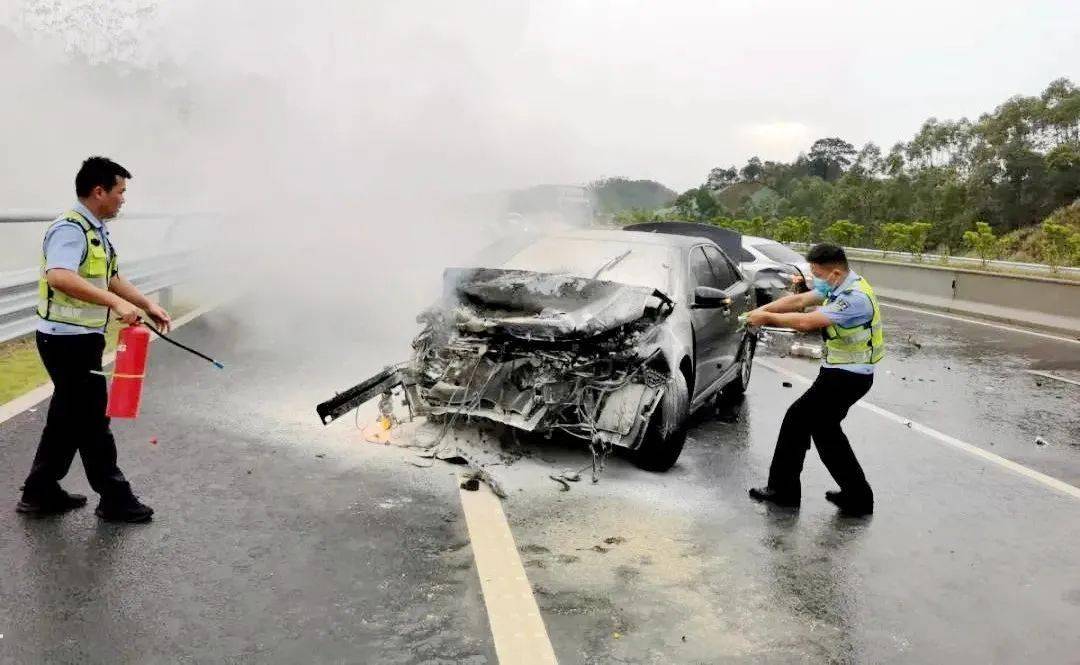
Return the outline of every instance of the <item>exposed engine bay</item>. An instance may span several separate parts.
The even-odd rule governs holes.
[[[411,414],[451,423],[475,418],[500,423],[521,431],[550,435],[558,431],[587,441],[596,458],[616,446],[632,449],[639,447],[668,383],[670,371],[660,349],[660,324],[672,311],[674,302],[659,290],[587,278],[514,270],[481,268],[446,270],[442,299],[417,317],[422,329],[412,342],[413,353],[409,362],[389,369],[317,407],[324,425],[372,398],[401,386]]]

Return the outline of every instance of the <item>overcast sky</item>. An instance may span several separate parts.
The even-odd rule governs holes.
[[[55,50],[65,42],[99,55],[123,41],[123,57],[170,65],[204,107],[221,110],[221,101],[198,87],[252,74],[277,84],[280,97],[246,106],[241,124],[259,125],[258,113],[283,104],[304,111],[290,126],[320,133],[303,139],[305,146],[330,137],[353,154],[372,154],[398,178],[419,177],[473,189],[551,182],[586,182],[602,175],[655,179],[680,190],[700,183],[713,165],[743,164],[751,155],[788,161],[818,137],[839,136],[858,145],[872,139],[884,148],[910,137],[927,117],[973,119],[1013,94],[1037,94],[1054,78],[1066,76],[1080,82],[1080,3],[1061,1],[903,2],[707,1],[620,1],[384,2],[273,0],[257,3],[234,0],[118,0],[93,6],[77,0],[0,0],[0,18],[25,36],[38,30],[39,45]],[[42,15],[41,6],[76,16],[63,35]],[[125,16],[141,7],[157,7],[151,26]],[[108,32],[136,33],[137,49]],[[149,139],[134,146],[149,151]]]
[[[750,155],[788,160],[817,137],[837,135],[859,145],[871,139],[885,147],[910,137],[928,116],[973,118],[1015,94],[1038,94],[1052,78],[1066,76],[1080,82],[1080,2],[977,1],[814,2],[769,0],[738,2],[534,2],[522,48],[550,64],[548,105],[566,104],[567,122],[591,148],[588,166],[593,172],[649,176],[683,189],[699,182],[710,167],[719,163],[743,164]]]

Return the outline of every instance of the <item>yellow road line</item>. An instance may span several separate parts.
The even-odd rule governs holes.
[[[1065,482],[1029,468],[932,428],[921,424],[868,402],[858,401],[856,406],[923,434],[942,443],[1033,480],[1045,486],[1080,500],[1080,489]],[[768,361],[755,358],[755,363],[805,384],[812,384],[812,379]]]
[[[553,665],[558,663],[500,501],[486,485],[481,484],[478,491],[460,490],[461,500],[497,655],[502,665]]]

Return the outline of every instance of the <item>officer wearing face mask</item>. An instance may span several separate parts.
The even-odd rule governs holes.
[[[838,506],[844,515],[861,516],[873,513],[873,493],[841,427],[850,407],[868,392],[873,382],[874,369],[885,353],[881,312],[874,292],[866,280],[850,269],[843,248],[830,244],[818,244],[806,255],[814,277],[813,290],[779,299],[751,312],[746,320],[749,325],[786,327],[806,332],[820,330],[826,343],[818,377],[807,391],[791,405],[782,423],[766,486],[749,490],[752,499],[796,508],[801,502],[800,477],[806,452],[813,441],[824,464],[839,486],[839,491],[826,491],[826,499]]]

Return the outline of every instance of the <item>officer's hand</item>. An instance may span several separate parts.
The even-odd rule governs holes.
[[[757,309],[750,312],[747,317],[747,321],[748,325],[757,326],[767,325],[771,317],[769,313],[759,309]]]
[[[168,312],[158,304],[152,304],[146,311],[147,315],[151,318],[158,328],[163,333],[168,333],[171,328],[171,318]]]
[[[117,318],[124,323],[131,325],[137,324],[141,318],[140,310],[130,303],[120,298],[119,301],[112,308]]]

